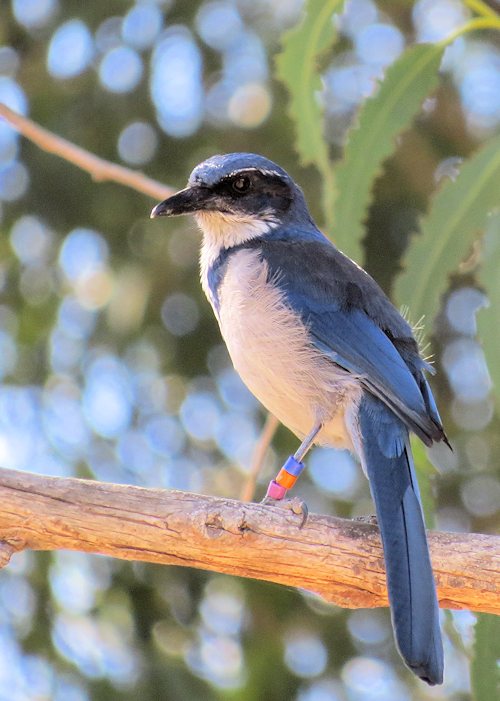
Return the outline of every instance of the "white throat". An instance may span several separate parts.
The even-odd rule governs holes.
[[[207,274],[210,267],[220,254],[221,250],[231,248],[263,235],[278,226],[279,222],[271,212],[265,213],[263,218],[258,218],[247,215],[204,211],[200,211],[194,215],[198,225],[203,233],[203,239],[200,256],[200,273],[202,286],[208,298],[212,303],[207,281]]]

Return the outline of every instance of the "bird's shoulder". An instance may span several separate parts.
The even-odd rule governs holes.
[[[416,350],[416,346],[411,327],[401,315],[375,280],[358,265],[338,249],[319,231],[314,232],[288,231],[265,237],[260,241],[261,253],[269,266],[270,274],[275,276],[286,291],[288,297],[292,304],[311,306],[311,311],[317,312],[324,308],[325,312],[334,308],[347,312],[358,310],[364,312],[370,320],[378,326],[391,338]]]

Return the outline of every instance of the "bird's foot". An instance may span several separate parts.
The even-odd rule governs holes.
[[[290,499],[281,498],[277,499],[267,494],[265,498],[262,500],[261,504],[268,506],[273,506],[289,510],[295,515],[300,516],[301,518],[299,529],[303,528],[307,520],[309,511],[306,503],[298,497],[288,498]]]
[[[289,499],[285,499],[287,491],[293,487],[298,477],[304,468],[304,464],[298,460],[295,456],[290,456],[282,467],[275,480],[270,481],[265,498],[261,503],[268,505],[276,506],[290,510],[296,515],[302,516],[302,520],[299,528],[303,528],[308,516],[308,509],[305,503],[296,497]]]

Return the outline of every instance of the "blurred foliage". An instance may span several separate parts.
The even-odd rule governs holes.
[[[500,220],[500,214],[498,211],[488,222],[481,248],[478,275],[479,281],[487,291],[489,302],[486,309],[481,311],[478,318],[479,336],[483,344],[493,383],[496,388],[500,387],[500,363],[497,362],[498,352],[500,348]],[[500,411],[500,392],[496,391],[494,395],[497,405],[497,411]]]
[[[428,528],[436,528],[435,517],[435,504],[434,491],[436,476],[436,470],[429,459],[425,447],[419,440],[412,436],[411,443],[413,456],[415,463],[421,498],[426,524]]]
[[[374,179],[380,174],[384,162],[395,150],[397,136],[408,127],[419,111],[425,98],[436,88],[438,81],[438,71],[444,48],[434,44],[422,44],[409,49],[389,67],[381,85],[373,97],[366,100],[358,114],[356,126],[348,133],[342,162],[336,170],[338,196],[334,204],[335,242],[346,254],[358,261],[362,256],[361,240],[364,234],[363,224],[371,203]]]
[[[498,697],[500,682],[498,671],[498,660],[500,656],[500,617],[481,613],[478,618],[475,628],[474,655],[471,672],[473,696],[475,701],[495,701]]]
[[[344,0],[307,0],[303,19],[297,26],[289,30],[283,37],[282,48],[276,59],[277,76],[283,81],[289,92],[289,107],[288,112],[294,123],[296,131],[295,145],[303,165],[316,164],[322,179],[322,195],[325,223],[328,231],[332,231],[333,217],[333,206],[336,190],[327,146],[322,129],[323,110],[317,96],[321,88],[321,78],[318,67],[321,56],[331,49],[337,35],[332,20],[333,13],[340,13],[344,4]]]
[[[461,167],[455,180],[447,181],[434,198],[420,226],[420,234],[412,243],[404,260],[405,270],[398,280],[395,291],[397,300],[407,303],[411,301],[412,312],[417,320],[425,315],[434,318],[438,310],[442,293],[447,289],[449,276],[469,254],[473,243],[484,231],[492,210],[500,204],[498,183],[500,179],[500,136],[489,141]]]
[[[438,445],[429,455],[439,472],[433,472],[421,447],[414,452],[425,504],[439,529],[493,532],[498,528],[500,436],[496,383],[500,382],[498,265],[498,205],[498,129],[500,122],[500,74],[495,11],[478,0],[454,0],[315,2],[265,0],[61,2],[57,0],[14,0],[0,4],[0,100],[64,137],[110,160],[119,160],[169,184],[182,186],[194,164],[218,151],[261,151],[286,168],[303,187],[315,218],[338,226],[328,231],[390,291],[396,278],[397,301],[409,304],[414,321],[425,312],[438,373],[432,382],[455,452]],[[197,234],[189,220],[149,222],[150,200],[111,183],[94,183],[87,175],[39,150],[0,123],[0,464],[13,468],[237,496],[263,419],[259,408],[235,376],[197,279]],[[388,610],[340,611],[303,592],[185,569],[119,562],[75,553],[22,553],[0,575],[0,699],[69,701],[147,699],[346,701],[471,698],[471,678],[476,701],[490,701],[496,652],[491,620],[482,616],[474,635],[475,616],[464,611],[448,614],[445,638],[446,674],[443,688],[429,690],[404,669],[393,645]],[[299,490],[313,510],[348,517],[372,513],[367,484],[349,454],[315,449]],[[261,489],[296,441],[282,428],[268,457]],[[477,336],[475,311],[490,302],[478,321],[488,363]],[[483,32],[473,32],[472,12],[481,14]],[[338,210],[332,207],[338,183]]]

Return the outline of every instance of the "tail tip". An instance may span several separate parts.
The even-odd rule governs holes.
[[[419,667],[410,667],[411,671],[418,677],[425,682],[430,686],[439,685],[443,683],[443,670],[430,670],[425,668]]]
[[[443,683],[444,669],[444,660],[443,649],[439,629],[436,630],[429,644],[418,646],[413,648],[409,655],[402,655],[403,659],[408,667],[417,677],[431,686],[439,685]]]
[[[424,663],[412,663],[407,661],[408,666],[413,673],[423,681],[427,683],[430,686],[439,685],[443,683],[443,674],[444,668],[442,656],[437,659],[426,660]]]

